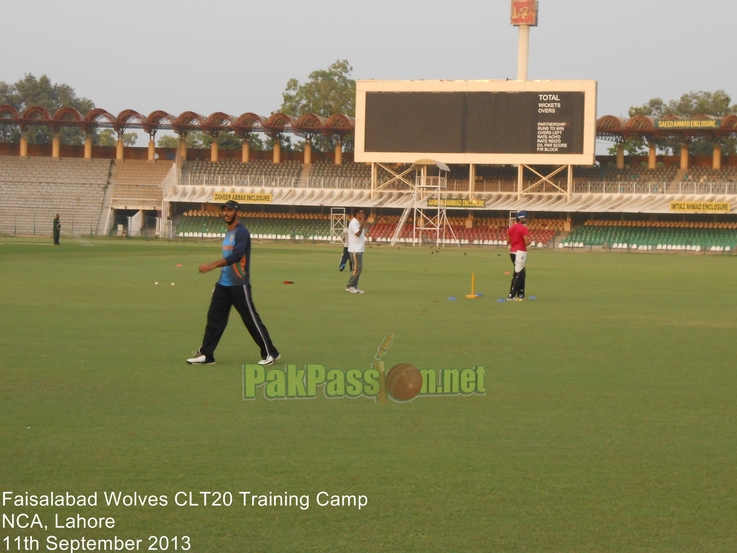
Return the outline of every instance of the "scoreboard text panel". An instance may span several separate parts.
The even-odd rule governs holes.
[[[539,90],[442,90],[453,85],[460,87],[467,83],[480,84],[473,81],[441,81],[438,90],[385,90],[375,90],[377,81],[360,81],[369,85],[365,91],[358,87],[356,131],[356,161],[395,161],[409,163],[428,157],[440,161],[454,163],[534,163],[593,164],[595,133],[595,84],[591,81],[574,81],[590,85],[579,90],[564,81],[532,81]],[[434,82],[419,81],[411,84],[431,88]],[[501,82],[483,81],[490,86],[503,87]],[[516,88],[531,83],[515,81]]]

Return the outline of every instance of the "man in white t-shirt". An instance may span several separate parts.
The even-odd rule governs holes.
[[[365,239],[365,234],[364,230],[365,224],[365,214],[363,208],[353,208],[353,218],[350,222],[348,228],[348,250],[352,264],[352,269],[351,276],[346,287],[346,291],[355,294],[363,294],[364,292],[358,288],[358,283],[360,275],[362,271],[362,256],[364,251]]]

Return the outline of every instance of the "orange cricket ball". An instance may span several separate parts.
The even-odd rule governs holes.
[[[400,401],[407,401],[416,397],[420,392],[423,382],[422,374],[414,365],[406,363],[400,363],[391,368],[388,372],[386,378],[386,386],[387,390],[392,397]]]

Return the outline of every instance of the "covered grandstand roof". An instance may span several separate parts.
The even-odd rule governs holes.
[[[279,134],[290,133],[305,137],[316,134],[333,135],[348,135],[355,133],[355,118],[342,114],[334,114],[327,118],[311,113],[303,114],[297,117],[280,112],[276,112],[267,117],[250,112],[244,113],[237,117],[221,112],[203,116],[192,111],[186,111],[177,116],[158,109],[146,116],[132,109],[123,110],[116,116],[101,108],[94,108],[84,115],[71,107],[62,107],[52,115],[42,106],[31,106],[21,113],[11,105],[0,105],[0,124],[17,125],[23,130],[30,125],[45,125],[57,131],[62,127],[78,127],[89,133],[97,127],[113,128],[118,133],[131,128],[139,128],[152,135],[161,129],[171,130],[178,134],[199,130],[211,135],[223,132],[233,132],[242,135],[259,132],[274,136]],[[699,136],[712,137],[716,140],[732,134],[737,134],[737,115],[731,114],[720,117],[701,114],[688,118],[669,115],[661,118],[639,115],[628,119],[610,115],[603,116],[597,122],[597,137],[605,139],[619,141],[634,137],[649,139],[676,138],[686,140]]]
[[[718,139],[733,133],[737,135],[737,115],[729,114],[722,117],[701,114],[688,118],[671,115],[667,115],[661,118],[642,115],[638,115],[628,119],[609,115],[601,117],[597,122],[597,136],[601,138],[618,141],[636,137],[650,139],[688,139],[700,136],[709,136]]]
[[[126,109],[116,116],[101,108],[94,108],[84,115],[71,107],[62,107],[52,115],[43,106],[31,106],[21,113],[13,105],[3,104],[0,108],[0,125],[18,125],[23,131],[30,125],[40,125],[47,126],[57,131],[62,127],[78,127],[89,133],[98,127],[111,128],[120,133],[127,129],[138,128],[151,135],[162,129],[171,130],[180,135],[191,131],[198,130],[211,135],[229,131],[241,135],[247,135],[254,132],[260,132],[273,136],[285,133],[292,133],[303,137],[319,134],[338,136],[353,134],[355,130],[355,121],[353,117],[337,113],[327,118],[310,113],[296,117],[280,112],[276,112],[267,117],[250,112],[246,112],[237,117],[221,112],[216,112],[208,116],[203,116],[192,111],[186,111],[177,116],[158,109],[146,116],[132,109]]]

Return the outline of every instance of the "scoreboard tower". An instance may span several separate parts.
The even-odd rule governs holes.
[[[518,165],[518,195],[535,192],[535,188],[546,182],[553,185],[562,194],[570,196],[573,165],[593,165],[595,158],[596,117],[596,81],[504,81],[481,80],[475,81],[357,81],[355,161],[376,164],[391,173],[390,164],[412,164],[421,159],[431,159],[452,164],[468,164],[473,177],[475,164]],[[564,190],[548,179],[568,168],[568,188]],[[538,175],[540,180],[526,188],[521,179],[526,168]],[[548,175],[541,175],[532,165],[552,165],[558,167]],[[473,194],[473,178],[469,178],[469,192]],[[379,189],[373,181],[371,189]]]

